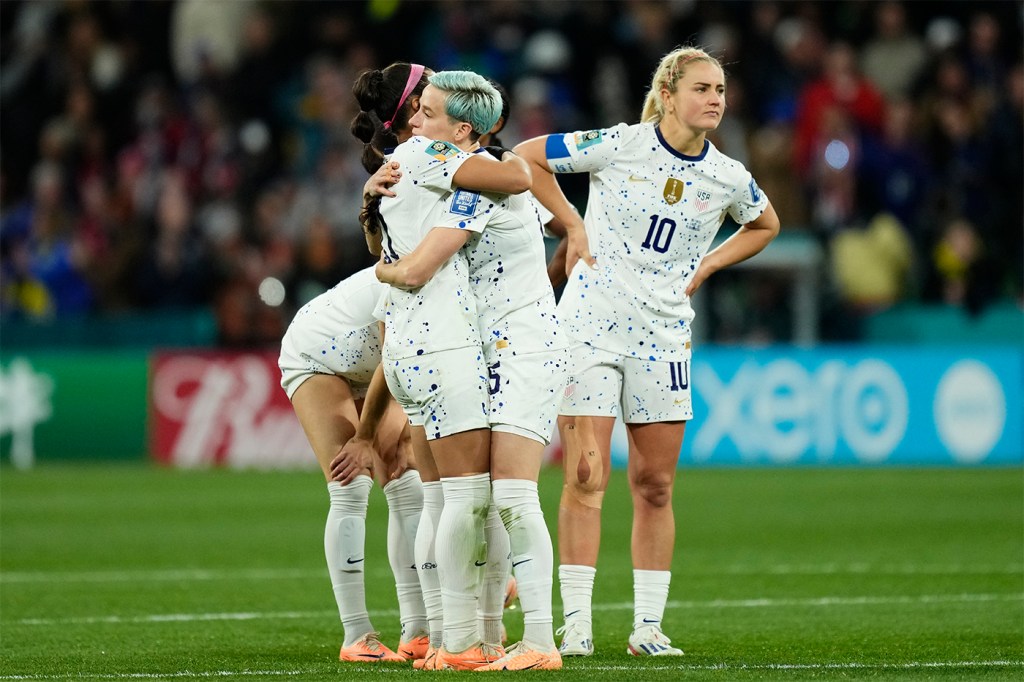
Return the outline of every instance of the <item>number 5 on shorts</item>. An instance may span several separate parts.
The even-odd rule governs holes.
[[[500,361],[491,364],[488,368],[490,383],[489,390],[489,394],[493,396],[499,392],[501,381],[500,375],[496,371],[500,366]]]

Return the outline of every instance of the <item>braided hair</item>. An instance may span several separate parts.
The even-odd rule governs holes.
[[[363,71],[356,79],[352,91],[360,107],[350,126],[351,133],[365,144],[361,160],[366,171],[372,174],[383,164],[385,150],[397,146],[398,139],[393,130],[406,128],[412,113],[408,97],[402,102],[402,96],[413,68],[412,64],[405,62],[396,62],[382,70],[376,69]],[[420,95],[428,83],[427,78],[428,73],[424,71],[409,95]]]

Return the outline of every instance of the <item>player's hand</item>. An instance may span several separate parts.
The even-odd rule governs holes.
[[[590,269],[597,269],[597,262],[595,257],[590,253],[588,240],[585,231],[582,226],[572,229],[568,229],[567,240],[568,244],[567,246],[565,264],[566,275],[570,276],[573,269],[578,261],[583,260]]]
[[[382,196],[393,197],[397,195],[389,188],[401,180],[402,174],[399,169],[400,165],[398,161],[389,161],[382,165],[366,182],[363,189],[364,200],[368,200],[378,196]]]
[[[514,154],[514,150],[496,145],[492,145],[484,147],[485,151],[499,161],[501,161],[505,153]]]
[[[330,465],[330,479],[346,485],[353,481],[355,477],[368,470],[372,470],[372,466],[375,450],[372,441],[356,437],[352,437],[343,447],[341,451],[332,461]]]
[[[406,422],[398,439],[391,448],[381,451],[381,467],[384,480],[389,481],[398,479],[408,470],[415,469],[411,443],[410,428]]]
[[[410,467],[410,461],[407,453],[407,449],[401,447],[397,447],[392,456],[384,461],[385,470],[384,475],[387,481],[395,480],[401,477]]]
[[[378,280],[383,283],[388,284],[387,275],[388,272],[387,267],[391,262],[383,252],[380,259],[377,262],[375,268],[375,275]]]
[[[706,258],[701,261],[694,273],[694,275],[687,287],[685,293],[688,297],[692,297],[693,295],[715,270],[711,263],[710,259]]]

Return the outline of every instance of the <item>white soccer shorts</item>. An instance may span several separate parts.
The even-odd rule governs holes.
[[[281,384],[290,400],[298,386],[315,374],[335,375],[348,379],[354,398],[359,399],[365,397],[366,390],[381,356],[380,338],[375,325],[353,330],[343,330],[333,336],[323,330],[324,321],[309,315],[295,318],[284,335],[278,364],[282,373]]]
[[[568,416],[615,416],[621,413],[624,423],[648,423],[691,420],[693,416],[690,377],[690,358],[673,362],[642,360],[595,348],[586,344],[574,343],[570,349],[571,361],[570,375],[564,393],[560,414]]]
[[[568,374],[568,349],[560,349],[529,353],[513,354],[510,347],[504,346],[499,342],[488,347],[485,357],[488,370],[490,401],[490,422],[492,430],[512,433],[532,439],[547,445],[551,439]]]
[[[474,346],[452,349],[397,359],[389,358],[386,350],[382,363],[389,390],[405,411],[413,425],[422,424],[428,439],[435,439],[479,428],[489,428],[488,414],[489,406],[487,371],[480,348]]]

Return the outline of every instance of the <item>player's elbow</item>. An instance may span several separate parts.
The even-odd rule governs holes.
[[[781,227],[781,222],[773,206],[769,203],[767,208],[763,214],[749,226],[758,230],[762,230],[768,241],[772,240],[780,233]]]
[[[521,168],[517,170],[510,179],[509,184],[509,194],[519,194],[528,191],[532,188],[532,174],[528,166],[524,163]]]
[[[415,289],[424,286],[429,280],[433,273],[418,264],[414,263],[402,268],[399,271],[403,286],[410,289]]]

